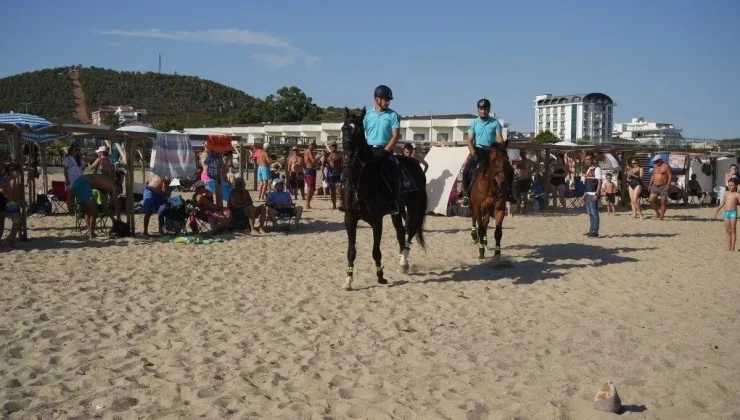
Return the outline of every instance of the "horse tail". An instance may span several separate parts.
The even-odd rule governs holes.
[[[424,188],[419,189],[418,194],[417,205],[415,210],[417,215],[419,218],[419,224],[418,229],[415,236],[416,236],[417,242],[421,249],[426,253],[426,246],[425,239],[423,233],[425,221],[427,213],[427,205],[428,199],[426,189],[424,185]]]

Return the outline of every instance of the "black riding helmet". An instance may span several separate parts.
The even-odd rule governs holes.
[[[491,104],[489,100],[484,98],[482,99],[480,99],[477,103],[477,107],[480,108],[489,109],[491,108]]]
[[[388,86],[384,85],[380,85],[375,88],[374,95],[375,98],[379,98],[384,99],[389,101],[393,100],[393,95],[392,91]]]

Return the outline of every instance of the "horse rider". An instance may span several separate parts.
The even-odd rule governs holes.
[[[400,195],[400,174],[397,161],[393,155],[393,149],[400,138],[400,119],[398,114],[388,107],[393,97],[392,91],[388,86],[380,85],[374,90],[374,107],[366,113],[363,122],[367,143],[372,149],[373,154],[380,160],[382,173],[391,190],[391,200],[389,204],[389,213],[395,215],[399,213],[398,202]]]
[[[472,176],[471,171],[479,163],[487,164],[491,148],[496,141],[503,150],[506,145],[502,135],[502,127],[499,121],[495,118],[490,116],[490,110],[491,104],[488,99],[484,98],[477,101],[477,106],[479,117],[475,119],[469,124],[468,135],[468,144],[469,156],[464,165],[463,170],[463,199],[461,204],[464,206],[469,206],[469,193],[472,181]],[[513,199],[510,194],[509,201]]]

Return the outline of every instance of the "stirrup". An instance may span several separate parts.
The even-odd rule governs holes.
[[[465,207],[469,207],[470,203],[469,197],[465,196],[461,199],[460,204],[460,206]]]

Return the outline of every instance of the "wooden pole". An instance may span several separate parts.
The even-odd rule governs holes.
[[[216,163],[218,174],[215,180],[215,198],[218,208],[223,208],[222,187],[222,177],[223,159],[223,155],[218,158]]]
[[[238,143],[239,163],[239,173],[242,178],[246,181],[247,175],[245,172],[246,166],[244,148],[241,139]]]
[[[626,152],[622,152],[620,155],[620,174],[619,179],[620,193],[620,197],[621,205],[624,207],[628,206],[630,202],[628,194],[629,191],[627,182],[626,173],[627,164],[626,157]]]
[[[124,133],[124,145],[126,161],[126,172],[127,172],[125,180],[126,187],[126,210],[127,222],[130,227],[132,235],[135,235],[135,221],[133,207],[133,201],[134,167],[134,160],[132,150],[131,140]]]
[[[36,153],[36,148],[35,143],[29,142],[28,141],[27,145],[29,149],[28,160],[28,197],[28,210],[31,213],[35,213],[37,209],[36,208],[36,203],[35,194],[36,196],[35,174],[38,169],[34,164],[37,158]]]
[[[43,173],[43,190],[45,194],[49,191],[48,178],[48,170],[46,156],[47,158],[47,148],[45,143],[42,144],[40,149],[41,155],[41,162]]]
[[[24,183],[24,174],[22,152],[22,141],[20,132],[13,130],[9,137],[9,141],[13,143],[13,162],[19,165],[20,168],[19,173],[19,182],[21,191],[24,191],[25,184]],[[21,228],[19,233],[19,237],[22,241],[26,241],[28,239],[27,235],[26,214],[25,207],[22,206],[21,211]]]
[[[142,182],[147,182],[146,175],[146,170],[144,160],[144,156],[142,150],[137,150],[139,156],[141,161],[142,178]]]
[[[544,207],[545,209],[549,207],[551,193],[550,174],[550,155],[549,148],[544,148],[545,156],[544,167],[545,174],[542,178],[544,183],[543,188],[544,186],[545,200],[544,199],[545,204]]]

